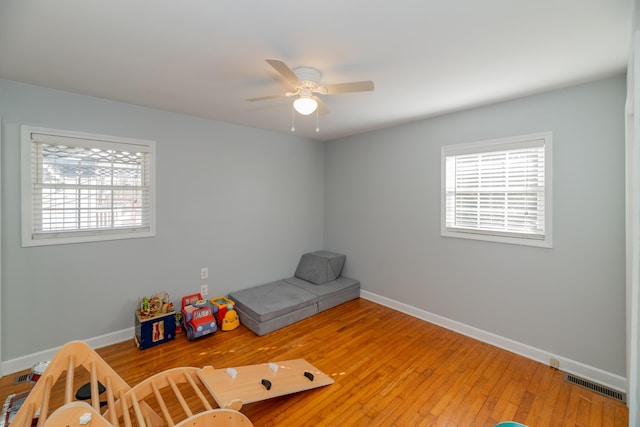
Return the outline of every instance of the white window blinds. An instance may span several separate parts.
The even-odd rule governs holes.
[[[506,142],[443,147],[444,173],[445,184],[444,205],[445,227],[448,232],[501,236],[520,239],[547,240],[547,212],[549,205],[547,198],[546,144],[550,143],[550,138],[542,137]]]
[[[30,169],[29,184],[31,221],[30,240],[82,237],[106,235],[127,235],[132,238],[137,233],[148,235],[152,232],[153,211],[152,170],[153,146],[150,142],[96,139],[31,131],[27,135],[30,148]]]

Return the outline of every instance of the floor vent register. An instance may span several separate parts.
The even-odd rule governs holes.
[[[626,404],[626,394],[617,390],[598,384],[590,380],[584,379],[568,373],[564,373],[564,378],[567,382],[572,383],[600,394],[614,399],[619,401]]]
[[[30,380],[31,376],[30,372],[26,374],[22,374],[15,377],[13,383],[15,385],[27,382]]]

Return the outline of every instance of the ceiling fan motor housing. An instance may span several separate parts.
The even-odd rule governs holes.
[[[315,69],[307,67],[298,67],[293,70],[294,72],[302,82],[310,82],[318,84],[320,80],[321,75],[319,71]]]
[[[300,81],[296,83],[298,94],[303,97],[311,97],[314,93],[326,94],[324,87],[319,84],[321,73],[316,69],[305,67],[298,67],[293,70],[298,77]]]

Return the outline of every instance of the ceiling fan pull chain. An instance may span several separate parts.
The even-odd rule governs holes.
[[[320,109],[316,109],[316,132],[319,132],[319,114],[318,110]]]
[[[291,131],[294,132],[295,132],[295,111],[293,105],[292,106],[292,124]]]

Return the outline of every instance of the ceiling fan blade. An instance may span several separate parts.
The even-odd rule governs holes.
[[[260,101],[279,98],[286,97],[290,97],[295,95],[297,93],[289,92],[285,92],[287,93],[283,93],[267,96],[260,97],[248,99],[245,100],[251,102],[256,101]]]
[[[283,62],[279,60],[275,59],[267,59],[266,62],[272,66],[286,81],[293,83],[297,83],[301,81],[296,74]]]
[[[318,105],[318,113],[321,115],[326,115],[330,113],[330,111],[326,104],[324,103],[322,99],[316,96],[312,97],[317,101]]]
[[[373,81],[360,81],[356,82],[343,83],[335,84],[331,84],[325,85],[328,94],[343,93],[351,92],[372,91],[374,90],[374,85]]]

